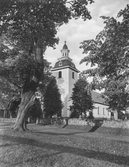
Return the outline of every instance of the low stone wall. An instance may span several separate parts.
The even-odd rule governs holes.
[[[129,129],[129,120],[125,121],[117,120],[118,121],[111,120],[109,121],[104,121],[102,125],[102,127],[107,127],[116,128]]]
[[[104,127],[116,128],[129,129],[129,120],[125,121],[119,120],[115,121],[117,120],[104,120],[101,126]],[[69,119],[68,121],[68,125],[77,125],[84,126],[88,125],[93,126],[96,124],[94,123],[89,121],[78,119]]]
[[[68,121],[68,125],[79,125],[83,126],[88,125],[94,126],[96,124],[94,123],[93,122],[80,119],[74,119],[76,118],[72,119],[69,119]]]
[[[71,125],[75,125],[84,126],[88,125],[93,126],[96,124],[90,121],[83,120],[74,118],[72,119],[64,119],[66,118],[62,119],[60,118],[58,119],[43,119],[40,123],[43,125],[52,125],[57,124],[68,125],[66,124]],[[105,120],[101,126],[101,127],[105,127],[116,128],[129,129],[129,120],[125,121],[117,120],[118,121],[112,120]],[[0,122],[15,122],[16,118],[0,118]]]
[[[64,118],[45,118],[41,120],[40,123],[40,124],[45,125],[56,125],[54,124],[58,125],[56,124],[63,125],[67,124],[67,120]]]
[[[16,118],[0,118],[0,122],[15,122]]]

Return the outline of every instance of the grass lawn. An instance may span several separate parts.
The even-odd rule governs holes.
[[[125,141],[112,140],[112,138],[85,136],[87,135],[80,135],[79,132],[73,133],[70,131],[72,133],[66,133],[67,129],[63,130],[65,133],[61,133],[61,129],[57,128],[51,132],[49,127],[44,127],[37,125],[32,126],[37,129],[27,132],[15,132],[11,130],[9,122],[6,126],[4,124],[0,125],[0,167],[129,167],[129,142]],[[41,129],[38,131],[38,127]],[[57,133],[59,129],[60,133]]]

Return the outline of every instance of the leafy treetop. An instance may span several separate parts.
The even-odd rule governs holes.
[[[106,17],[102,16],[103,21],[104,19],[105,26],[103,30],[97,35],[95,39],[90,40],[86,40],[81,43],[81,48],[83,48],[83,53],[87,54],[86,55],[81,61],[80,63],[86,62],[86,65],[90,63],[93,68],[82,72],[87,76],[91,76],[93,77],[92,88],[95,89],[97,88],[100,89],[104,88],[109,104],[113,104],[114,105],[109,105],[113,108],[118,109],[122,99],[123,95],[127,96],[127,93],[126,88],[128,84],[129,68],[129,27],[128,29],[129,21],[129,5],[127,5],[125,9],[120,11],[118,14],[118,17],[121,17],[121,21],[112,17]],[[128,96],[123,103],[125,103],[119,108],[123,109],[127,108],[127,102]]]
[[[97,35],[95,39],[83,41],[81,44],[81,48],[83,48],[83,53],[87,54],[87,56],[82,59],[81,63],[85,62],[88,63],[86,64],[91,63],[91,67],[97,65],[97,67],[93,70],[86,71],[86,73],[90,73],[94,75],[97,72],[101,77],[107,76],[105,77],[121,74],[121,72],[127,68],[129,68],[128,63],[129,65],[129,54],[128,49],[129,43],[128,34],[129,36],[129,31],[128,27],[129,19],[127,19],[127,10],[129,14],[129,5],[127,5],[127,7],[123,10],[121,10],[118,14],[119,18],[120,16],[122,17],[123,15],[123,18],[121,22],[116,19],[112,17],[106,17],[102,16],[102,19],[104,19],[105,26],[103,30]],[[128,71],[123,71],[126,72]]]
[[[22,88],[25,83],[30,81],[33,77],[38,65],[36,63],[37,58],[35,57],[36,47],[41,47],[44,52],[48,46],[54,47],[59,40],[56,36],[57,31],[59,26],[63,24],[68,22],[71,18],[77,18],[81,17],[85,20],[91,18],[90,14],[87,8],[87,4],[93,2],[93,0],[70,0],[72,1],[64,0],[1,0],[0,3],[0,61],[2,61],[2,65],[0,65],[0,75],[4,77],[11,82],[17,86],[17,87]]]
[[[79,78],[75,84],[74,89],[73,87],[73,92],[71,97],[72,101],[71,111],[77,113],[78,113],[78,115],[82,114],[83,112],[85,115],[86,111],[94,109],[93,108],[93,103],[91,95],[90,87],[88,83],[85,79],[86,78],[80,78],[80,80]]]
[[[27,50],[31,50],[32,44],[38,40],[40,38],[39,43],[45,47],[48,46],[52,46],[56,43],[58,42],[58,38],[55,37],[57,30],[56,28],[63,24],[64,23],[68,23],[69,19],[73,17],[78,19],[81,15],[84,20],[87,19],[91,19],[90,13],[86,7],[88,3],[92,3],[94,1],[92,0],[74,0],[70,1],[64,0],[4,0],[0,2],[0,16],[1,20],[0,25],[0,33],[1,35],[7,33],[10,38],[13,39],[13,44],[21,47]]]

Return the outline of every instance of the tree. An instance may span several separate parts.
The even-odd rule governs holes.
[[[14,128],[16,130],[25,130],[24,124],[27,113],[34,101],[34,95],[38,85],[43,72],[43,55],[45,51],[48,46],[54,47],[57,42],[58,44],[58,39],[56,36],[57,31],[59,26],[63,24],[68,22],[71,18],[77,18],[81,17],[85,20],[91,18],[90,14],[87,8],[87,4],[93,2],[93,0],[73,0],[71,1],[65,0],[7,0],[0,0],[0,32],[1,42],[0,46],[1,60],[3,62],[0,66],[0,75],[6,78],[10,82],[17,86],[21,93],[21,102],[19,108],[17,117]]]
[[[51,64],[52,63],[48,62],[45,58],[44,61],[44,68],[43,73],[40,79],[40,81],[38,85],[37,90],[35,94],[37,95],[35,96],[39,98],[42,110],[42,115],[44,118],[44,111],[43,113],[44,109],[44,99],[45,93],[47,86],[48,85],[50,81],[53,76],[52,77],[51,67],[52,69]]]
[[[33,104],[29,109],[29,113],[28,111],[27,115],[28,113],[27,118],[29,118],[29,116],[32,120],[36,121],[37,117],[39,121],[40,118],[42,118],[42,111],[40,101],[38,98],[35,98],[35,100]]]
[[[128,84],[129,68],[129,27],[128,29],[129,21],[129,5],[127,5],[125,9],[120,11],[117,18],[116,19],[112,17],[106,17],[102,16],[102,19],[104,19],[105,26],[103,30],[97,35],[95,39],[90,40],[86,40],[81,43],[81,48],[83,48],[83,53],[87,54],[81,61],[80,63],[86,62],[86,64],[90,64],[94,68],[84,71],[82,73],[88,77],[93,77],[92,88],[95,89],[104,89],[105,90],[104,95],[105,96],[107,101],[109,102],[110,108],[115,109],[119,110],[118,111],[122,110],[126,110],[128,106],[128,102],[129,94],[126,89]],[[122,17],[121,21],[119,21],[118,17]]]
[[[0,79],[0,101],[3,105],[5,110],[4,111],[4,117],[8,117],[11,116],[8,112],[8,106],[11,100],[12,96],[12,94],[17,94],[18,92],[18,91],[17,87],[16,87],[5,79],[6,78],[2,77]]]
[[[47,86],[48,85],[50,81],[53,76],[52,77],[51,67],[52,69],[51,65],[52,64],[45,59],[44,60],[44,68],[43,73],[40,80],[37,90],[39,91],[42,96],[42,100],[43,100]]]
[[[117,110],[118,112],[119,113],[124,110],[125,112],[129,105],[129,93],[127,89],[126,88],[127,82],[124,80],[116,80],[115,77],[113,81],[113,79],[108,82],[107,82],[106,86],[107,85],[106,91],[104,92],[103,96],[109,105],[109,108],[113,110]]]
[[[56,81],[56,80],[53,76],[53,79],[52,77],[48,85],[47,86],[45,93],[44,100],[44,107],[45,117],[50,118],[52,118],[53,115],[57,115],[58,117],[61,116],[61,113],[63,105],[61,99],[61,95],[58,88]]]
[[[32,107],[30,107],[28,112],[26,116],[26,119],[25,126],[27,130],[27,126],[26,125],[28,121],[27,120],[29,117],[34,120],[36,120],[38,118],[40,119],[42,116],[42,111],[40,101],[38,98],[35,98],[33,105],[30,106]],[[19,107],[20,101],[21,103],[21,98],[17,95],[13,95],[13,97],[9,103],[7,107],[7,111],[8,111],[11,117],[11,118],[15,118],[17,116],[18,112],[17,112]]]
[[[71,114],[76,116],[82,115],[83,114],[81,113],[86,114],[86,111],[94,109],[93,108],[93,103],[91,95],[90,88],[88,83],[84,78],[80,78],[75,84],[74,89],[73,87],[73,92],[71,97],[72,101],[72,104],[70,108],[72,112]]]
[[[9,102],[8,101],[8,105],[6,109],[7,111],[7,116],[9,114],[11,118],[16,118],[19,104],[20,104],[21,100],[21,98],[13,94],[13,96]]]

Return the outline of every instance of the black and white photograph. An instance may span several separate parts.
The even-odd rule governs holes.
[[[129,0],[0,0],[0,167],[129,167]]]

